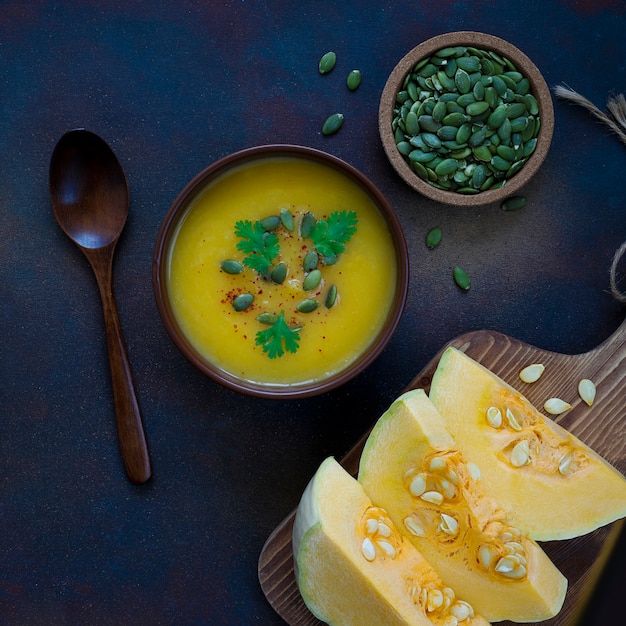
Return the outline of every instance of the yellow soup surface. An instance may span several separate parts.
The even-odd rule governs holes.
[[[396,256],[392,238],[384,219],[368,195],[350,178],[318,162],[296,157],[267,157],[244,164],[218,177],[202,191],[189,207],[172,241],[167,267],[167,280],[172,309],[178,324],[188,340],[205,359],[234,376],[260,384],[289,385],[322,380],[343,370],[358,358],[374,340],[386,321],[396,290]],[[242,262],[246,254],[236,248],[241,239],[235,232],[236,222],[246,220],[253,223],[271,215],[277,215],[286,208],[294,218],[295,227],[290,231],[282,225],[274,231],[280,242],[280,255],[273,263],[286,262],[288,270],[285,282],[277,284],[247,267],[239,275],[228,274],[220,268],[226,258]],[[333,264],[319,263],[323,279],[314,290],[304,291],[303,257],[314,248],[311,239],[300,237],[299,226],[303,216],[309,211],[319,220],[341,211],[354,211],[358,219],[355,231]],[[270,327],[256,319],[262,312],[277,315],[282,311],[288,326],[298,329],[298,350],[272,358],[256,342],[257,333]],[[244,293],[253,294],[254,300],[247,309],[237,312],[233,306],[234,297]],[[300,313],[296,308],[304,299],[314,299],[320,304],[312,313]],[[334,284],[338,294],[332,307],[325,306],[327,292]]]

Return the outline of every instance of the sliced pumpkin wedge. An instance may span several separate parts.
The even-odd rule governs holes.
[[[298,508],[293,530],[294,568],[299,589],[306,605],[317,618],[330,624],[346,626],[362,626],[369,624],[392,626],[487,626],[488,622],[474,611],[470,604],[458,598],[455,592],[443,583],[440,577],[424,558],[395,527],[385,510],[373,505],[358,482],[330,456],[321,465],[305,490]]]
[[[523,395],[492,372],[456,348],[450,347],[444,351],[432,380],[430,398],[441,415],[465,457],[479,465],[486,490],[500,502],[509,517],[520,528],[539,541],[565,539],[581,535],[626,516],[626,480],[622,474],[588,446],[552,420],[539,412]]]
[[[373,504],[385,509],[394,523],[431,564],[446,583],[490,621],[510,620],[520,622],[533,622],[549,619],[561,610],[568,582],[539,546],[510,521],[501,505],[484,490],[478,467],[467,460],[459,449],[441,417],[424,391],[420,389],[404,393],[377,422],[367,440],[361,456],[358,479]]]

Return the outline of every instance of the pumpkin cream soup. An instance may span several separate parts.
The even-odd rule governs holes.
[[[260,384],[289,385],[322,380],[345,369],[367,350],[385,323],[396,293],[396,252],[387,224],[368,195],[352,179],[315,161],[285,157],[270,157],[244,164],[214,179],[190,206],[175,235],[167,263],[167,280],[173,314],[187,339],[205,359],[234,376]]]

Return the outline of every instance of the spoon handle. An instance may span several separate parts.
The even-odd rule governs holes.
[[[126,349],[112,287],[112,254],[107,254],[107,248],[92,251],[91,261],[94,269],[102,302],[106,336],[120,449],[126,473],[130,481],[136,484],[143,484],[151,478],[152,471],[149,451],[140,410],[135,390],[132,372]]]

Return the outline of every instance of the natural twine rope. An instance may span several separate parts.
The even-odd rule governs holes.
[[[615,253],[613,259],[610,270],[610,284],[612,296],[620,302],[626,303],[626,292],[620,290],[617,285],[617,267],[622,257],[626,252],[626,242],[624,242]]]
[[[581,106],[591,112],[593,116],[608,126],[625,145],[626,143],[626,97],[622,94],[610,97],[607,102],[608,114],[597,107],[581,95],[565,85],[559,85],[554,88],[555,94],[559,97]],[[617,267],[622,257],[626,252],[626,243],[625,241],[615,253],[613,259],[610,270],[610,286],[612,295],[620,302],[626,303],[626,292],[621,291],[617,285]]]

